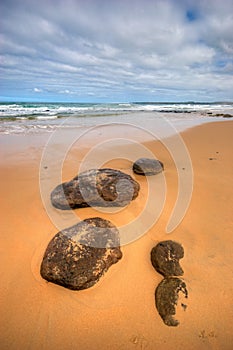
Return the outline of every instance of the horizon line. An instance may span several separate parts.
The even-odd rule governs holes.
[[[184,101],[186,100],[180,101],[145,101],[139,101],[116,101],[118,102],[110,101],[112,102],[106,101],[99,102],[91,101],[66,101],[42,100],[16,100],[18,99],[12,100],[1,100],[1,97],[0,99],[0,103],[55,103],[53,104],[57,103],[78,104],[178,104],[189,104],[214,104],[218,103],[220,104],[233,103],[233,99],[232,101],[226,100],[204,101],[196,101],[190,100]]]

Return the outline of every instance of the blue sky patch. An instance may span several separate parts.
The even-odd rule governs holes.
[[[189,9],[186,13],[186,17],[188,20],[188,21],[192,22],[196,20],[197,20],[198,16],[196,11],[190,10]]]

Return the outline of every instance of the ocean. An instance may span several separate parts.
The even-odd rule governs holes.
[[[0,102],[0,134],[15,134],[37,132],[43,131],[50,132],[59,127],[88,127],[102,124],[121,123],[132,123],[137,122],[137,124],[144,126],[146,122],[150,123],[161,118],[165,118],[179,128],[179,126],[184,129],[190,126],[221,118],[225,114],[233,115],[233,103],[229,102],[203,103],[188,102],[184,103],[149,103],[145,102],[125,103],[43,103],[21,102]]]

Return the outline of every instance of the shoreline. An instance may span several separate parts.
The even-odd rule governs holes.
[[[213,112],[209,110],[203,111],[184,111],[180,110],[168,111],[159,111],[140,110],[138,111],[116,111],[101,113],[94,112],[90,114],[79,114],[75,115],[71,114],[66,116],[54,115],[38,115],[26,117],[10,117],[4,118],[0,117],[0,135],[23,135],[34,134],[53,133],[61,129],[71,129],[76,128],[77,132],[82,132],[83,129],[99,127],[100,125],[123,124],[131,124],[142,128],[146,125],[148,129],[155,132],[157,130],[161,128],[164,134],[162,138],[170,136],[174,133],[174,130],[169,133],[165,134],[165,130],[168,124],[179,132],[182,132],[189,128],[205,123],[222,121],[230,119],[233,115],[233,110],[226,111],[222,110]]]
[[[182,347],[189,349],[204,349],[208,348],[230,350],[232,342],[232,314],[230,310],[233,300],[231,277],[232,255],[232,205],[233,192],[231,184],[233,171],[232,160],[232,132],[233,122],[228,121],[204,124],[182,132],[181,136],[191,158],[193,170],[193,190],[190,204],[180,224],[169,235],[164,231],[176,202],[179,182],[178,171],[186,173],[190,170],[181,157],[173,159],[166,139],[150,141],[146,132],[132,130],[135,142],[128,142],[127,130],[121,129],[117,134],[111,128],[97,129],[72,144],[77,134],[62,130],[52,142],[40,164],[44,145],[48,140],[51,134],[20,136],[0,136],[5,155],[1,159],[1,196],[4,200],[0,208],[3,219],[3,231],[1,235],[2,281],[1,299],[3,320],[0,330],[2,349],[54,349],[109,349],[176,349]],[[122,246],[123,259],[112,267],[95,286],[87,290],[74,292],[47,282],[40,277],[39,268],[44,251],[49,241],[58,231],[54,221],[62,219],[57,225],[71,226],[70,217],[50,207],[48,192],[44,194],[45,208],[42,202],[40,181],[44,182],[48,189],[58,184],[59,179],[70,180],[82,166],[83,157],[87,168],[95,164],[116,168],[134,176],[141,186],[140,196],[128,206],[115,213],[100,211],[93,208],[77,209],[72,220],[97,216],[108,219],[120,228],[134,221],[145,208],[145,203],[151,194],[146,178],[132,173],[130,157],[139,158],[141,152],[151,152],[155,157],[164,162],[165,170],[163,174],[150,178],[155,205],[156,219],[152,226],[138,239]],[[164,239],[171,239],[181,243],[185,251],[185,257],[180,261],[185,273],[184,278],[189,294],[187,311],[176,310],[181,324],[173,328],[164,325],[154,305],[154,290],[162,278],[153,268],[150,261],[150,251],[155,244]],[[173,138],[169,138],[169,147],[174,145]],[[119,136],[126,142],[118,143]],[[110,143],[111,137],[116,137],[116,141]],[[147,217],[141,226],[147,225]],[[48,213],[53,216],[51,222]]]

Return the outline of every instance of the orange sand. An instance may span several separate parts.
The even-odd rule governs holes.
[[[171,233],[167,234],[165,229],[175,203],[178,189],[178,179],[176,166],[170,155],[161,142],[145,141],[144,146],[149,149],[165,164],[165,174],[149,178],[152,184],[156,212],[157,202],[163,200],[163,192],[159,187],[166,180],[166,192],[165,204],[161,215],[151,228],[140,238],[122,247],[123,257],[117,264],[112,266],[96,286],[84,291],[72,291],[47,282],[40,277],[39,268],[44,251],[49,241],[59,230],[49,218],[47,210],[58,225],[70,226],[70,219],[64,218],[64,214],[51,208],[48,197],[49,193],[43,193],[46,209],[41,200],[39,183],[45,181],[49,189],[58,184],[53,175],[60,171],[56,159],[62,149],[63,143],[61,139],[54,143],[47,159],[47,164],[42,163],[41,180],[39,176],[39,169],[43,148],[50,135],[18,136],[2,136],[0,140],[4,152],[1,157],[1,212],[2,218],[1,241],[1,314],[0,337],[1,349],[39,349],[84,350],[109,349],[114,350],[153,349],[214,349],[231,350],[233,342],[233,316],[232,243],[233,223],[232,219],[233,205],[233,189],[232,184],[233,164],[232,160],[233,138],[233,121],[227,121],[208,124],[194,128],[183,133],[182,137],[190,154],[193,166],[194,184],[190,206],[180,225]],[[150,260],[150,251],[155,244],[164,239],[172,239],[182,243],[186,255],[181,261],[189,294],[187,311],[177,309],[177,317],[180,321],[179,327],[167,327],[162,321],[155,308],[154,293],[156,287],[163,277],[153,269]],[[140,182],[141,187],[140,196],[127,207],[115,213],[99,211],[93,208],[78,209],[71,220],[96,216],[109,219],[120,228],[129,223],[129,232],[134,230],[131,224],[145,208],[146,201],[151,194],[147,184],[146,178],[133,175],[130,160],[124,158],[124,150],[130,150],[136,161],[138,157],[137,144],[126,145],[122,144],[116,147],[121,149],[122,159],[107,160],[103,165],[119,169],[132,175]],[[74,144],[64,161],[62,176],[65,181],[77,174],[83,156],[110,132],[106,127],[102,134],[94,135],[81,146]],[[92,159],[108,153],[113,158],[115,146],[105,149],[104,145]],[[147,225],[147,219],[142,217],[141,229]],[[182,167],[177,159],[176,165]],[[61,216],[63,221],[59,222]]]

